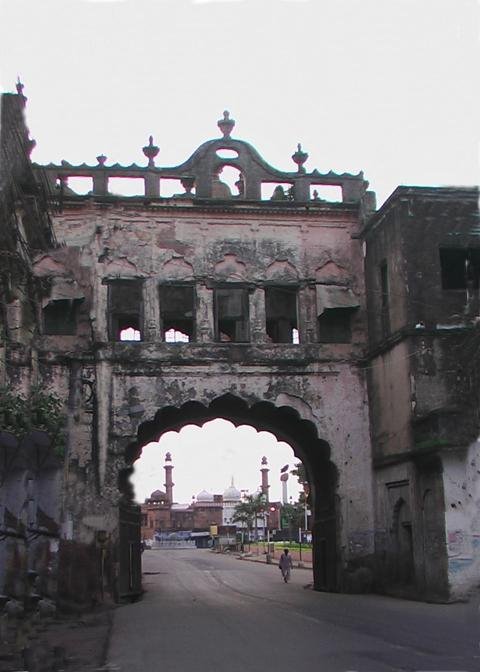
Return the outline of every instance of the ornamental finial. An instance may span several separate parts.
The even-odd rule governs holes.
[[[16,88],[17,94],[23,96],[23,93],[24,85],[21,81],[19,76],[17,76]]]
[[[153,137],[151,134],[149,137],[149,144],[143,148],[142,152],[143,150],[144,155],[148,158],[148,167],[154,167],[155,163],[154,158],[158,155],[159,151],[159,147],[153,144]]]
[[[304,173],[305,169],[303,165],[308,158],[308,153],[302,151],[302,147],[299,142],[297,146],[297,150],[291,157],[293,161],[297,164],[299,173]]]
[[[224,138],[226,139],[230,138],[231,133],[235,125],[235,120],[230,118],[230,114],[228,110],[225,110],[223,114],[223,119],[221,119],[217,122],[217,126],[218,126],[222,133]]]

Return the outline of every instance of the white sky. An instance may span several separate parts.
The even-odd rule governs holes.
[[[273,435],[267,432],[258,432],[248,425],[235,428],[232,423],[218,419],[200,428],[192,425],[185,427],[179,433],[167,432],[158,443],[151,443],[144,447],[141,458],[136,462],[135,474],[131,479],[135,489],[137,501],[141,502],[156,489],[164,490],[165,476],[164,468],[166,451],[172,453],[174,496],[176,502],[187,503],[202,490],[221,495],[230,484],[232,476],[237,490],[247,489],[252,495],[261,485],[261,459],[265,455],[268,459],[270,491],[270,501],[281,501],[280,469],[288,463],[291,470],[298,461],[288,443],[278,442]],[[288,496],[292,495],[294,500],[298,500],[299,488],[297,479],[290,475],[288,483]]]
[[[310,156],[306,168],[355,172],[362,169],[381,203],[398,184],[434,185],[478,183],[478,66],[480,58],[477,0],[116,0],[0,0],[0,85],[12,91],[18,73],[25,82],[30,130],[38,144],[32,159],[41,163],[61,161],[96,163],[95,157],[103,151],[111,162],[146,164],[141,150],[151,132],[161,149],[157,164],[174,165],[183,162],[200,143],[219,134],[216,123],[226,108],[238,122],[233,135],[250,141],[271,165],[288,171],[296,168],[290,158],[299,141]]]
[[[27,120],[37,146],[31,158],[38,162],[96,163],[95,156],[104,152],[110,162],[146,164],[141,150],[151,133],[160,148],[157,165],[175,165],[184,161],[204,140],[220,135],[215,123],[227,108],[237,123],[233,136],[250,141],[270,164],[285,171],[296,168],[290,158],[299,141],[309,154],[306,170],[353,172],[363,171],[381,204],[397,185],[469,185],[478,183],[479,92],[479,5],[471,0],[0,0],[0,89],[11,91],[19,74],[28,97]],[[236,440],[225,435],[209,440],[193,429],[200,464],[193,469],[193,451],[165,442],[155,453],[160,472],[139,495],[141,499],[163,483],[163,459],[167,448],[175,457],[176,499],[187,501],[202,488],[222,493],[233,473],[238,487],[253,490],[259,485],[258,464],[263,453],[272,461],[278,450],[264,445],[254,453],[252,440],[239,439],[235,458]],[[281,465],[294,460],[281,456]],[[145,461],[146,472],[155,467]]]

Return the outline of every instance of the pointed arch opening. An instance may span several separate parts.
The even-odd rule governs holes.
[[[187,425],[203,426],[210,421],[218,419],[227,420],[236,427],[247,425],[252,427],[258,432],[268,432],[291,447],[297,460],[304,465],[309,488],[308,505],[311,512],[310,528],[313,544],[314,587],[318,590],[338,590],[338,559],[338,533],[336,493],[338,477],[337,469],[330,459],[330,445],[319,437],[315,424],[310,420],[302,418],[296,409],[288,406],[276,406],[270,401],[259,401],[249,404],[243,399],[231,394],[226,394],[212,400],[208,405],[195,401],[189,401],[179,406],[166,406],[158,410],[153,419],[139,425],[136,440],[128,445],[125,452],[125,460],[128,466],[119,474],[119,487],[125,500],[133,501],[134,492],[130,478],[134,469],[134,462],[141,456],[143,447],[152,442],[158,442],[166,432],[179,431]]]

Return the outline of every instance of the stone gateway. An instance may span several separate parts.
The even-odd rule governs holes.
[[[108,590],[119,599],[139,593],[139,514],[133,503],[129,475],[145,444],[168,431],[218,418],[267,430],[290,445],[307,470],[311,497],[315,589],[338,591],[380,591],[442,601],[464,595],[474,586],[480,565],[478,410],[478,338],[480,247],[476,188],[399,187],[379,210],[362,174],[307,172],[307,154],[298,145],[291,173],[273,169],[248,142],[232,138],[234,122],[226,111],[218,123],[220,137],[203,143],[184,164],[160,168],[152,136],[143,149],[148,165],[112,166],[104,155],[93,165],[35,165],[28,159],[31,142],[23,122],[25,99],[22,91],[2,96],[1,164],[2,234],[2,309],[1,384],[33,409],[23,434],[4,414],[1,437],[3,489],[0,524],[10,535],[8,548],[29,557],[39,575],[55,578],[59,599],[79,600],[77,582],[85,586],[81,600],[97,599]],[[57,569],[28,548],[29,529],[36,529]],[[16,590],[8,551],[3,552],[2,593]],[[137,196],[116,195],[120,182],[135,179],[141,186]],[[65,419],[61,430],[48,431],[56,413]],[[23,521],[22,500],[32,500],[30,519]],[[60,405],[48,415],[37,397]],[[74,191],[79,177],[89,182],[86,194]],[[33,464],[41,444],[49,460]],[[42,512],[51,522],[49,537],[41,524]],[[236,174],[235,184],[222,180],[222,171]],[[332,187],[337,201],[321,198]],[[31,480],[22,491],[14,484]]]

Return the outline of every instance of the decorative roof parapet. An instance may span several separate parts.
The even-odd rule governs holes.
[[[38,167],[44,170],[53,188],[58,180],[65,184],[68,177],[91,177],[93,181],[92,196],[109,196],[108,179],[114,177],[143,178],[145,185],[144,193],[138,195],[150,198],[159,198],[161,179],[177,179],[186,192],[178,197],[194,199],[214,199],[213,184],[223,166],[229,166],[238,170],[241,176],[237,182],[238,195],[232,195],[228,200],[234,202],[262,200],[262,184],[290,185],[291,196],[284,201],[303,203],[324,203],[318,195],[318,187],[325,185],[339,186],[342,191],[342,203],[354,203],[363,201],[368,185],[361,171],[355,175],[347,173],[338,174],[331,171],[322,174],[317,170],[307,173],[304,166],[308,156],[299,143],[292,159],[297,165],[297,171],[281,171],[268,164],[252,145],[242,140],[232,139],[230,135],[235,124],[226,110],[224,116],[218,123],[223,137],[207,141],[198,147],[186,161],[176,166],[155,166],[155,158],[160,150],[153,142],[153,136],[149,136],[149,144],[143,147],[143,152],[148,159],[148,166],[140,166],[135,163],[125,166],[118,164],[106,165],[107,157],[102,154],[97,157],[97,165],[73,165],[63,160],[60,165],[50,164]],[[229,158],[222,157],[222,151],[229,150]]]

